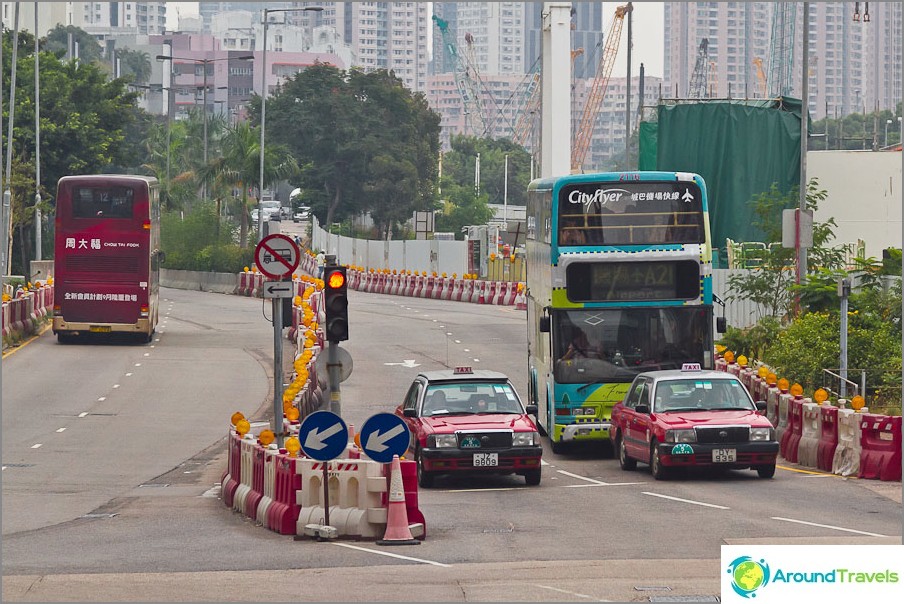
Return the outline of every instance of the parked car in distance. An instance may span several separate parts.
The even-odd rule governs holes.
[[[306,220],[310,217],[310,208],[306,206],[301,206],[293,215],[293,222],[300,222]]]
[[[433,486],[435,477],[442,474],[518,474],[524,476],[527,485],[539,485],[541,478],[541,463],[542,449],[537,428],[529,414],[536,414],[535,405],[524,406],[509,379],[500,372],[459,367],[455,369],[421,372],[413,381],[402,404],[394,412],[405,420],[411,432],[419,487]]]
[[[663,370],[640,373],[635,377],[624,400],[613,407],[610,437],[622,470],[633,470],[638,462],[649,464],[653,477],[658,480],[665,478],[676,467],[715,467],[756,470],[761,479],[774,476],[779,447],[773,426],[763,414],[767,405],[762,401],[754,402],[746,388],[736,376],[722,371],[701,371],[699,364],[685,364],[681,370]]]

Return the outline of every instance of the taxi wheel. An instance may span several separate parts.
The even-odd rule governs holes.
[[[432,488],[434,481],[434,475],[424,470],[422,457],[418,453],[416,464],[418,486],[422,488]]]
[[[757,466],[756,469],[759,477],[765,479],[769,479],[773,477],[776,470],[776,466],[773,462],[773,464]]]
[[[651,473],[654,479],[659,480],[663,480],[667,478],[668,474],[668,469],[662,465],[659,452],[658,443],[654,439],[651,445],[650,466]]]
[[[536,469],[527,471],[524,475],[526,484],[530,486],[535,486],[540,484],[541,480],[541,469]]]
[[[626,450],[622,436],[620,433],[617,437],[617,441],[616,448],[621,469],[625,471],[631,471],[636,469],[637,461],[629,457]]]

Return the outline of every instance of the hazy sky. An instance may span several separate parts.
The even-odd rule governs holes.
[[[663,76],[663,2],[633,2],[633,21],[632,26],[634,39],[632,57],[632,76],[638,76],[640,63],[644,63],[646,74],[659,77]],[[177,20],[179,16],[198,15],[198,2],[167,2],[167,27],[173,29],[177,27]],[[615,77],[624,77],[626,73],[627,22],[625,22],[622,33],[621,44],[612,74]],[[615,13],[615,8],[622,3],[604,2],[604,32],[608,32]]]

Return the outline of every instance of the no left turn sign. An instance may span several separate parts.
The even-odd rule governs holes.
[[[300,252],[297,246],[288,236],[280,234],[274,234],[266,237],[259,242],[255,250],[255,263],[262,274],[273,279],[279,279],[291,275],[298,266]]]

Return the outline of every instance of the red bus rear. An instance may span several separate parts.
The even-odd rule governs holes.
[[[147,342],[152,338],[158,319],[159,269],[162,256],[159,247],[159,187],[156,178],[122,175],[63,176],[58,183],[55,228],[55,291],[53,331],[61,342],[80,334],[117,332],[137,334]]]

